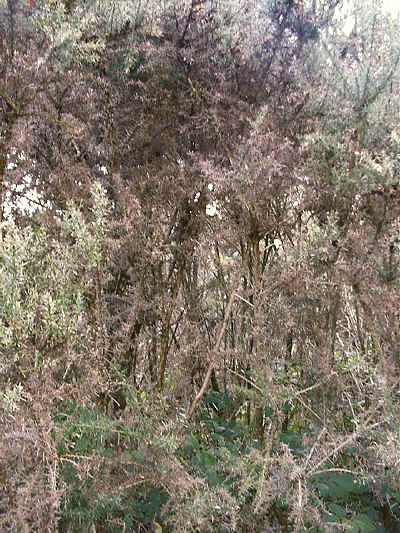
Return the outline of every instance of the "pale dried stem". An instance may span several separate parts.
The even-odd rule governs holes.
[[[210,382],[211,376],[215,366],[218,353],[225,333],[231,313],[234,301],[236,297],[236,292],[238,288],[242,274],[243,266],[237,273],[236,277],[227,307],[226,308],[223,323],[215,346],[212,352],[210,361],[207,372],[203,381],[203,383],[198,393],[194,399],[187,412],[187,419],[190,419],[198,404],[204,395]]]

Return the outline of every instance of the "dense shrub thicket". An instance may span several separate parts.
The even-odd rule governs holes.
[[[1,0],[0,5],[0,485],[0,530],[6,532],[291,532],[395,532],[400,530],[400,421],[399,400],[400,354],[399,23],[372,1],[308,0],[167,0],[163,2],[80,0]]]

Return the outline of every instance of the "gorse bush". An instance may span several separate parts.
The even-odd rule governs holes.
[[[0,3],[0,484],[0,530],[8,532],[253,532],[398,531],[400,438],[399,383],[400,310],[399,111],[399,21],[371,2],[329,0],[201,1],[9,1]]]
[[[364,355],[338,354],[329,374],[308,388],[315,391],[305,404],[296,385],[308,369],[297,362],[297,351],[292,347],[290,364],[276,369],[272,395],[262,372],[231,372],[238,380],[233,390],[223,393],[216,390],[204,397],[193,422],[185,422],[173,406],[171,392],[163,399],[134,386],[93,339],[103,335],[99,319],[107,284],[97,281],[108,264],[103,250],[106,245],[107,211],[103,189],[96,187],[90,222],[72,205],[67,211],[56,239],[40,227],[20,229],[14,224],[7,226],[3,240],[1,271],[2,325],[2,403],[4,431],[1,444],[7,452],[2,462],[4,492],[2,524],[5,530],[56,528],[62,531],[90,531],[94,525],[106,531],[159,527],[163,530],[202,531],[262,531],[267,522],[272,530],[303,528],[318,531],[348,526],[355,530],[393,530],[400,514],[398,489],[387,469],[371,468],[371,461],[387,465],[398,460],[394,450],[386,457],[397,422],[396,407],[386,402],[380,381],[379,366],[370,349]],[[347,413],[344,405],[326,425],[317,424],[317,390],[338,377],[345,398],[354,395]],[[356,376],[371,387],[358,394],[345,383]],[[94,284],[97,299],[88,299],[87,292]],[[369,407],[373,394],[382,395],[375,406]],[[327,388],[321,395],[327,403],[332,394]],[[381,414],[378,422],[374,422],[377,409]],[[314,416],[305,417],[304,408]]]
[[[101,355],[93,338],[93,330],[90,326],[90,312],[83,293],[95,284],[101,253],[103,226],[106,209],[104,192],[97,185],[94,190],[93,222],[86,223],[77,209],[72,205],[59,225],[59,238],[53,238],[40,226],[20,228],[12,222],[4,228],[0,262],[0,321],[1,367],[2,451],[2,509],[11,511],[6,516],[2,515],[2,526],[6,530],[34,529],[55,528],[57,510],[64,485],[58,479],[59,461],[53,417],[66,399],[75,398],[81,401],[93,401],[105,383],[102,373]],[[45,485],[46,497],[40,490]]]
[[[102,254],[101,250],[106,212],[106,205],[103,191],[97,187],[94,191],[95,198],[94,219],[89,225],[84,221],[80,212],[73,205],[69,208],[60,224],[61,233],[58,239],[51,238],[41,226],[19,228],[13,221],[5,227],[1,250],[0,281],[2,364],[2,377],[5,383],[23,381],[43,370],[55,375],[65,373],[59,384],[63,385],[68,373],[73,367],[73,358],[85,353],[87,359],[92,340],[91,331],[88,325],[88,311],[84,294],[90,285],[96,283],[96,274]],[[64,351],[67,347],[71,356],[66,361]]]

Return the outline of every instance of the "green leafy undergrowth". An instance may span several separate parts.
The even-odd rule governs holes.
[[[138,447],[138,436],[133,428],[100,412],[96,407],[90,407],[70,401],[54,419],[57,436],[59,457],[61,466],[60,473],[67,488],[60,514],[60,531],[77,532],[88,532],[101,525],[101,531],[112,533],[141,530],[150,527],[154,520],[162,521],[163,515],[162,509],[169,498],[166,492],[148,481],[143,474],[145,467],[152,468]]]
[[[211,487],[218,485],[229,483],[230,470],[235,457],[239,457],[247,454],[249,449],[248,444],[250,433],[247,427],[238,423],[225,414],[231,410],[233,399],[230,395],[214,392],[203,400],[204,407],[197,420],[197,430],[186,436],[185,442],[178,452],[178,456],[188,464],[192,473],[205,479]]]
[[[168,500],[168,496],[163,490],[150,486],[142,486],[135,489],[116,491],[109,494],[97,494],[93,487],[87,486],[79,488],[74,488],[69,491],[65,506],[60,514],[61,522],[61,532],[65,526],[65,531],[80,533],[93,531],[93,525],[102,527],[101,531],[109,533],[119,533],[123,531],[144,531],[156,521],[162,521],[163,517],[162,509]]]
[[[60,460],[60,473],[67,488],[60,514],[60,531],[88,532],[101,524],[101,531],[112,533],[127,531],[150,531],[154,524],[178,524],[182,505],[206,521],[212,514],[220,525],[218,531],[262,531],[267,523],[292,530],[290,519],[290,504],[286,493],[279,493],[264,512],[249,514],[249,509],[256,509],[261,487],[266,482],[262,452],[253,436],[252,428],[232,416],[232,411],[237,412],[235,400],[227,395],[214,393],[206,398],[191,431],[182,436],[182,445],[175,450],[175,456],[191,480],[201,479],[201,489],[185,495],[184,500],[172,500],[157,480],[161,479],[160,466],[143,445],[143,424],[139,422],[136,427],[111,417],[94,407],[90,407],[74,402],[64,405],[54,420]],[[355,474],[338,470],[318,473],[308,479],[309,505],[318,510],[323,526],[312,519],[312,513],[307,513],[306,528],[311,532],[334,531],[400,533],[400,491],[395,489],[390,482],[386,485],[360,480]],[[280,432],[272,452],[276,458],[282,444],[286,445],[295,460],[301,463],[307,455],[304,442],[305,430]],[[192,527],[184,531],[197,531],[194,518]]]
[[[318,496],[315,501],[322,511],[323,519],[331,524],[336,524],[339,532],[345,527],[347,531],[354,533],[369,533],[400,532],[400,491],[385,485],[377,488],[368,483],[359,482],[356,476],[347,472],[325,472],[312,477],[309,482],[309,486]]]

